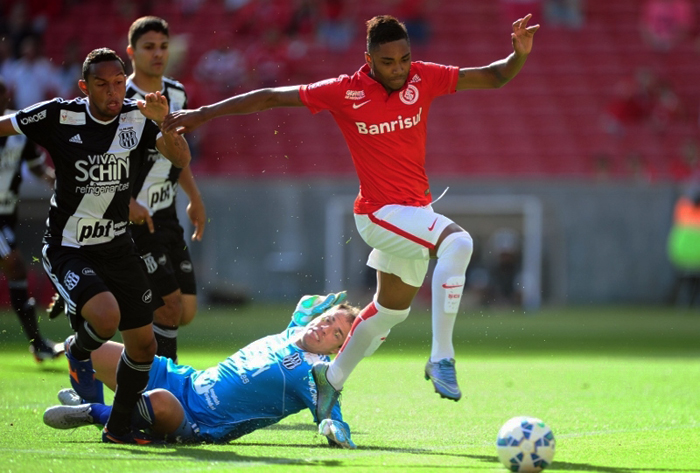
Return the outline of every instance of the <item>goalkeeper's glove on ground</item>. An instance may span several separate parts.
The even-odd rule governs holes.
[[[328,440],[329,445],[336,447],[351,449],[356,449],[357,447],[351,439],[349,430],[342,422],[330,419],[324,419],[319,425],[319,434],[325,435]]]

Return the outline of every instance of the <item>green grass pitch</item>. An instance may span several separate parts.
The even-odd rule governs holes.
[[[513,310],[466,311],[458,317],[455,339],[458,375],[465,397],[457,403],[440,399],[422,375],[430,344],[430,318],[427,310],[414,310],[408,320],[395,328],[382,349],[359,365],[344,389],[343,410],[359,449],[348,451],[328,448],[324,439],[317,435],[309,411],[224,445],[138,447],[101,444],[99,431],[91,426],[67,432],[47,428],[40,419],[45,408],[56,403],[56,392],[68,385],[67,364],[62,360],[38,364],[31,358],[14,314],[0,313],[0,472],[102,472],[279,471],[306,472],[453,471],[506,472],[496,457],[495,438],[501,424],[517,414],[540,417],[553,429],[557,442],[553,467],[548,470],[618,473],[655,472],[700,472],[700,311],[642,307],[586,307],[561,309],[550,308],[529,316]],[[289,318],[290,307],[253,305],[236,308],[202,309],[192,325],[180,331],[180,361],[201,368],[208,367],[255,338],[283,330]],[[66,319],[40,322],[45,334],[59,341],[70,333]]]

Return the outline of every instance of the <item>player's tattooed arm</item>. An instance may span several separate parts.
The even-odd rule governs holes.
[[[183,168],[187,166],[191,160],[190,150],[187,142],[184,137],[176,132],[167,133],[163,132],[161,137],[156,142],[156,146],[159,152],[169,160],[175,167]]]

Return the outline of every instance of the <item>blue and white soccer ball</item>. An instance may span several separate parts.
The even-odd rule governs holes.
[[[498,433],[497,444],[498,455],[500,460],[506,468],[513,472],[536,473],[551,465],[555,451],[555,440],[552,431],[542,420],[532,417],[521,416],[510,419],[503,426]]]

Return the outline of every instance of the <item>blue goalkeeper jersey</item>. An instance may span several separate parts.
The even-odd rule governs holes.
[[[308,407],[315,418],[316,387],[309,370],[316,361],[330,361],[328,356],[309,353],[298,347],[294,341],[304,327],[295,326],[293,322],[284,332],[262,338],[241,349],[214,367],[204,370],[197,370],[188,366],[177,365],[168,359],[157,357],[152,367],[148,389],[161,388],[167,389],[179,399],[199,440],[210,442],[226,442],[277,422]],[[332,419],[342,421],[340,407],[337,403],[332,410]]]

